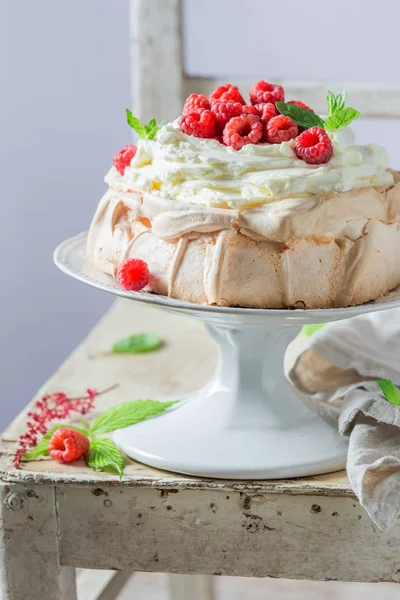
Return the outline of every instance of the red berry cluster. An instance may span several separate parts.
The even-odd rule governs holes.
[[[289,117],[279,114],[275,106],[276,102],[284,101],[284,89],[279,85],[259,80],[250,91],[250,104],[248,105],[237,87],[229,84],[216,88],[208,98],[201,94],[191,94],[185,102],[179,127],[183,133],[200,138],[214,139],[239,151],[244,145],[264,143],[275,144],[294,139],[294,152],[298,158],[310,164],[323,164],[331,158],[333,150],[331,140],[322,128],[317,127],[304,131]],[[300,101],[287,102],[313,112],[311,108]]]
[[[67,418],[73,412],[77,412],[84,415],[94,407],[94,401],[98,393],[96,390],[88,389],[85,396],[74,398],[70,398],[64,393],[60,392],[46,395],[35,403],[35,410],[28,413],[29,420],[26,425],[27,431],[20,436],[19,441],[19,445],[15,453],[13,463],[16,468],[20,467],[21,460],[28,450],[36,445],[38,441],[38,437],[45,434],[48,430],[48,424],[56,419],[59,420]]]

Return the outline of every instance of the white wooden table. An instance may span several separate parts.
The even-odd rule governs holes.
[[[47,458],[24,464],[19,471],[12,467],[12,455],[26,419],[25,410],[3,434],[0,462],[1,476],[1,586],[3,600],[51,599],[76,599],[75,568],[114,570],[120,574],[108,587],[108,594],[100,598],[112,598],[132,571],[155,571],[171,573],[352,581],[400,581],[400,531],[397,526],[391,534],[383,534],[374,526],[356,500],[344,472],[295,480],[243,482],[201,479],[159,471],[133,462],[127,466],[121,483],[116,476],[91,471],[82,461],[71,465],[60,465]],[[102,411],[113,403],[141,398],[161,399],[178,397],[199,387],[211,376],[216,358],[213,344],[199,323],[131,302],[119,302],[114,307],[38,393],[62,391],[75,396],[91,386],[100,390],[118,383],[118,388],[97,398],[97,410]],[[110,355],[108,350],[112,342],[131,333],[156,330],[166,342],[164,349],[144,355]],[[189,597],[184,588],[198,591],[198,598],[210,597],[207,578],[178,579],[172,581],[175,596]]]

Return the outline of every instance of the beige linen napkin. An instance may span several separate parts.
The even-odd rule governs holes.
[[[388,530],[393,526],[400,513],[400,408],[389,403],[384,397],[376,382],[377,378],[388,378],[400,387],[400,309],[392,309],[329,324],[314,334],[302,348],[289,371],[289,377],[296,388],[311,401],[316,411],[327,420],[339,427],[340,433],[350,437],[347,464],[347,471],[351,485],[360,502],[377,525],[383,530]]]

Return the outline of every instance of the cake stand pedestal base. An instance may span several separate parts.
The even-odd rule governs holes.
[[[233,479],[289,478],[330,472],[344,467],[347,451],[347,441],[298,399],[285,377],[283,370],[284,354],[288,344],[297,335],[302,325],[333,321],[400,306],[400,286],[382,298],[366,304],[347,308],[298,310],[275,309],[258,309],[199,305],[145,292],[129,292],[119,287],[115,279],[103,273],[86,261],[86,234],[81,234],[63,242],[55,251],[54,258],[56,265],[70,276],[100,290],[136,301],[154,305],[166,310],[205,321],[207,329],[219,347],[219,363],[214,379],[204,388],[160,416],[114,433],[114,441],[129,456],[146,464],[162,469],[200,476]]]
[[[299,333],[300,327],[269,325],[265,325],[234,327],[207,323],[206,327],[219,348],[219,362],[214,379],[204,388],[163,415],[115,432],[114,441],[127,455],[146,464],[163,469],[200,476],[233,479],[288,478],[329,472],[344,468],[348,441],[306,407],[296,396],[283,372],[284,354],[288,344]]]

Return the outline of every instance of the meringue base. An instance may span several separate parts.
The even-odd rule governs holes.
[[[88,259],[104,272],[114,276],[121,261],[130,257],[143,259],[148,263],[151,276],[147,291],[199,304],[256,308],[336,308],[358,305],[380,297],[400,284],[400,182],[388,188],[365,188],[321,197],[291,198],[240,211],[222,208],[201,207],[191,204],[162,199],[153,194],[132,191],[120,192],[110,189],[102,199],[90,227],[87,252]]]

